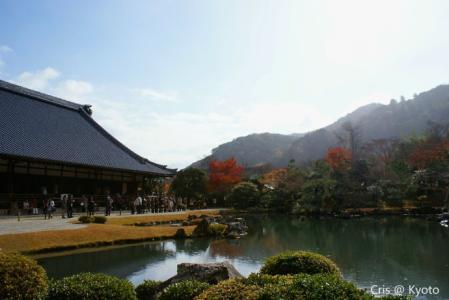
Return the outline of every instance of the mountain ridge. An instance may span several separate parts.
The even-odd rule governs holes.
[[[408,100],[401,97],[401,101],[391,100],[389,104],[371,103],[360,107],[324,127],[302,134],[294,134],[286,135],[274,133],[266,133],[252,134],[236,138],[229,142],[219,145],[212,150],[211,154],[191,165],[192,167],[207,168],[208,162],[214,159],[222,160],[233,156],[238,163],[248,168],[253,168],[264,165],[268,165],[272,167],[285,167],[292,158],[300,164],[322,158],[325,154],[328,148],[338,145],[340,141],[339,136],[344,135],[344,126],[349,123],[356,129],[360,135],[361,142],[366,143],[373,139],[390,138],[403,138],[415,134],[422,134],[428,127],[429,122],[444,123],[449,122],[449,85],[444,84],[419,94]]]

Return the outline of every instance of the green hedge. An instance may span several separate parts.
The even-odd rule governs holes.
[[[79,222],[82,223],[94,223],[103,224],[107,222],[107,217],[103,216],[80,216],[78,219]]]
[[[107,217],[103,216],[94,216],[93,219],[93,223],[103,224],[107,222]]]
[[[82,223],[91,223],[92,221],[91,217],[87,216],[80,216],[78,219],[79,222]]]
[[[125,300],[136,300],[137,298],[132,284],[127,280],[123,280],[116,277],[103,274],[81,273],[58,280],[54,280],[50,281],[50,286],[48,300],[106,300],[110,299]]]
[[[253,284],[261,286],[258,299],[269,300],[283,299],[286,300],[298,300],[302,299],[307,300],[348,300],[373,299],[373,297],[362,290],[360,290],[352,283],[343,280],[340,276],[333,274],[319,274],[311,275],[307,274],[287,275],[279,275],[273,276],[261,274],[249,275],[248,284]]]
[[[322,255],[310,252],[300,251],[292,251],[288,252],[285,252],[267,259],[260,272],[263,274],[276,275],[301,274],[301,273],[310,274],[328,273],[329,274],[340,274],[340,271],[335,263],[331,260]]]
[[[158,299],[161,300],[191,300],[202,293],[205,289],[209,288],[209,284],[195,280],[187,280],[178,282],[171,285],[164,289]]]
[[[32,259],[18,254],[7,254],[0,251],[0,299],[20,299],[25,300],[30,299],[45,299],[48,288],[48,282],[45,270]]]
[[[232,188],[228,199],[234,208],[239,209],[245,209],[251,207],[255,207],[258,203],[259,198],[260,194],[257,187],[254,183],[250,182],[241,182]]]
[[[222,281],[206,290],[194,299],[197,300],[254,300],[259,299],[259,295],[260,287],[253,285],[247,285],[244,279],[227,279],[229,280]]]
[[[209,288],[209,284],[207,283],[195,280],[184,280],[186,281],[181,281],[173,284],[169,286],[164,289],[159,297],[159,300],[192,300],[201,293],[208,288]]]
[[[135,290],[137,295],[138,300],[155,300],[160,287],[161,282],[160,281],[146,280],[144,282],[137,286]]]
[[[209,224],[208,228],[207,229],[209,235],[212,236],[223,236],[226,230],[227,226],[228,225],[222,224]]]

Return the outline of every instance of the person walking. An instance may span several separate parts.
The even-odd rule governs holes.
[[[140,198],[137,194],[136,197],[133,203],[133,210],[132,212],[133,214],[136,213],[138,214],[139,212],[139,208]]]
[[[87,206],[88,210],[88,216],[94,216],[96,203],[95,202],[93,196],[91,196]]]
[[[53,215],[53,213],[56,209],[55,208],[55,204],[54,200],[50,198],[48,204],[48,218],[51,219],[52,219]]]
[[[87,199],[85,195],[82,195],[80,202],[81,211],[82,213],[87,212],[88,199]]]
[[[67,204],[67,218],[72,218],[73,216],[73,212],[74,202],[73,195],[69,195],[68,201]]]
[[[30,214],[30,205],[28,200],[25,200],[22,205],[23,209],[23,213]]]
[[[66,214],[68,205],[67,206],[68,202],[67,195],[63,195],[61,201],[62,217],[63,219],[66,218]]]
[[[112,210],[113,200],[111,196],[109,195],[108,194],[106,201],[106,207],[105,214],[106,216],[110,216]]]
[[[44,221],[45,220],[47,219],[48,211],[48,200],[44,198],[42,202],[43,206]]]
[[[33,215],[37,215],[38,213],[38,207],[36,198],[33,198],[32,203],[32,213]]]

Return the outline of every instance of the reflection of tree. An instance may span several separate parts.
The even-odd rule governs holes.
[[[238,240],[228,241],[230,240],[215,240],[210,243],[209,250],[209,254],[213,257],[220,256],[228,258],[237,258],[243,255],[243,250]]]
[[[309,219],[303,220],[279,215],[279,216],[248,218],[247,222],[250,229],[249,235],[240,241],[243,257],[260,263],[264,259],[281,251],[292,249],[298,249],[314,251],[330,257],[342,268],[345,277],[358,282],[374,282],[378,280],[401,283],[405,277],[410,281],[436,284],[437,280],[447,280],[439,286],[449,286],[448,280],[443,278],[449,278],[449,269],[442,267],[449,262],[447,255],[449,248],[448,238],[449,232],[437,224],[419,219],[394,217],[382,218],[367,218],[347,220],[337,219]],[[445,275],[440,275],[443,270]]]
[[[175,241],[176,245],[177,252],[181,252],[192,253],[202,252],[206,251],[209,246],[211,240],[207,238],[197,238],[195,239],[185,239],[177,240]]]
[[[166,249],[165,242],[152,243],[129,246],[124,247],[112,248],[102,251],[81,253],[72,255],[52,257],[47,259],[40,259],[39,263],[43,265],[47,270],[50,277],[60,278],[66,276],[82,272],[100,272],[124,278],[133,273],[142,270],[150,263],[160,261],[176,254],[170,249]]]

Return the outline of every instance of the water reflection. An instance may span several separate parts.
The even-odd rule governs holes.
[[[146,279],[165,280],[176,273],[176,264],[184,262],[212,262],[230,260],[241,273],[246,275],[259,269],[262,262],[267,257],[288,249],[303,249],[318,252],[332,258],[341,268],[345,277],[363,287],[368,287],[374,284],[380,285],[415,284],[422,286],[429,285],[440,287],[442,298],[449,298],[449,230],[436,223],[410,218],[369,218],[349,220],[328,219],[320,220],[312,219],[304,220],[282,216],[259,216],[248,218],[249,232],[248,236],[241,240],[215,240],[203,239],[155,242],[95,252],[85,253],[41,259],[40,263],[46,268],[52,278],[85,271],[102,272],[129,279],[136,284]]]

